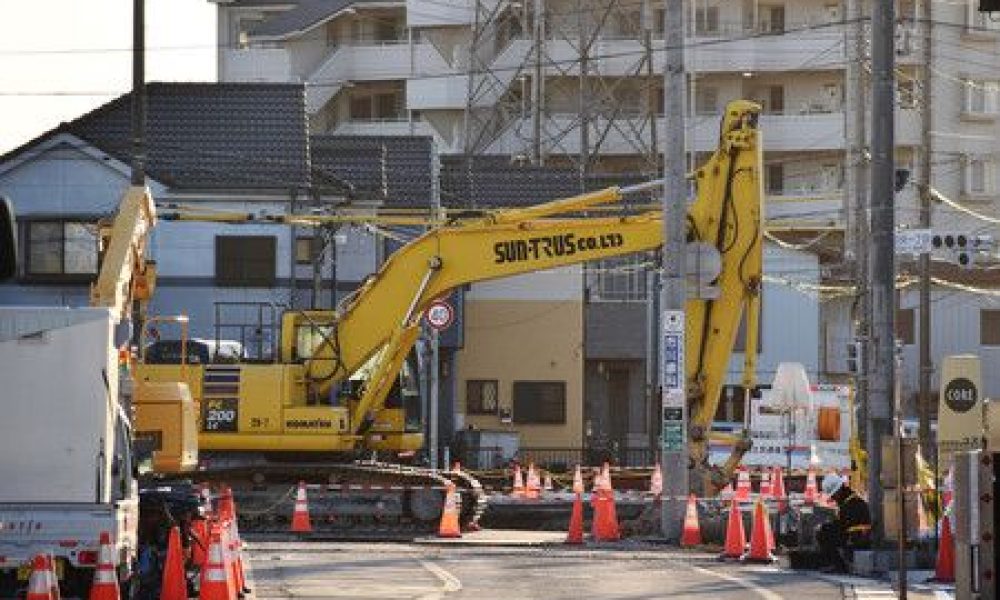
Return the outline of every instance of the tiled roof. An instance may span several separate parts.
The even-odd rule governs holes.
[[[171,83],[150,83],[147,87],[147,172],[150,177],[172,187],[188,189],[284,189],[308,186],[310,181],[307,125],[303,84]],[[131,156],[131,94],[126,94],[68,123],[63,124],[48,135],[65,131],[72,134],[128,164]]]
[[[468,159],[463,155],[441,156],[441,185],[443,202],[448,206],[461,207],[511,207],[531,205],[575,195],[582,191],[578,171],[571,167],[520,165],[512,161],[509,155],[479,155]],[[644,175],[627,173],[610,175],[592,174],[587,177],[585,189],[592,190],[615,185],[625,185],[647,179]]]
[[[433,143],[431,137],[401,136],[352,136],[323,134],[312,136],[310,142],[314,172],[334,176],[354,186],[354,197],[361,199],[384,200],[387,206],[428,206],[431,198],[432,164]]]
[[[326,21],[345,9],[357,4],[373,0],[300,0],[295,7],[280,13],[262,23],[250,32],[250,37],[261,38],[283,38],[304,32]]]

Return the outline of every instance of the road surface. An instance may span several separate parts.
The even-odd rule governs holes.
[[[839,600],[856,595],[837,582],[819,578],[815,574],[792,572],[776,566],[718,563],[709,555],[661,549],[568,549],[556,547],[444,547],[413,544],[327,543],[270,542],[249,545],[255,596],[259,599],[309,598],[486,600],[512,598],[558,600],[609,599],[633,600],[658,598],[796,600]],[[892,597],[881,594],[869,597]]]

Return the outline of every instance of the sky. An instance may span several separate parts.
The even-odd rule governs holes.
[[[132,0],[34,0],[17,2],[9,1],[0,2],[0,154],[9,150],[130,90],[131,82]],[[146,0],[146,81],[215,81],[217,76],[216,39],[216,5],[206,0]]]

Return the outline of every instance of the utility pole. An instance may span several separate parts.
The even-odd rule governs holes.
[[[684,0],[665,0],[665,35],[666,57],[664,72],[664,99],[665,113],[663,226],[664,242],[662,254],[663,282],[661,293],[660,360],[662,391],[661,434],[661,467],[663,474],[665,500],[661,512],[662,533],[670,541],[680,540],[684,500],[689,491],[687,432],[688,423],[687,414],[685,356],[686,255],[685,232],[688,186],[686,175],[685,131],[687,83],[684,60]]]
[[[869,501],[872,506],[875,544],[880,544],[884,540],[883,494],[879,480],[882,464],[882,437],[890,433],[894,390],[895,316],[894,196],[894,79],[894,35],[895,25],[894,4],[892,0],[878,0],[873,4],[872,25],[873,70],[871,207],[871,237],[872,247],[869,260],[871,280],[871,374],[867,410],[868,429],[867,436]]]
[[[538,166],[543,164],[542,151],[542,106],[544,94],[543,78],[544,74],[543,64],[544,24],[544,0],[534,0],[534,11],[533,34],[534,40],[534,72],[532,84],[532,145],[531,160],[532,164]]]
[[[932,49],[932,0],[922,0],[918,4],[921,11],[919,17],[923,31],[922,65],[920,84],[920,97],[922,136],[920,155],[921,161],[919,170],[920,174],[918,189],[920,196],[920,226],[928,230],[932,226],[930,193],[931,177],[931,159],[933,139],[931,133],[932,123],[931,62],[933,58]],[[926,452],[933,453],[930,432],[930,422],[931,410],[930,391],[933,368],[931,353],[931,309],[930,253],[922,253],[919,258],[919,377],[918,410],[920,447]]]
[[[870,225],[868,215],[868,161],[866,147],[865,106],[866,92],[864,66],[866,58],[862,0],[847,0],[846,15],[848,24],[845,28],[845,46],[847,50],[847,86],[845,96],[845,122],[848,142],[846,158],[847,162],[846,221],[845,260],[852,268],[857,291],[853,315],[856,320],[854,333],[858,341],[863,342],[863,353],[858,358],[857,371],[855,380],[857,397],[861,406],[866,406],[868,394],[868,369],[866,357],[871,354],[866,344],[870,329],[868,299],[868,230]],[[867,421],[859,418],[859,435],[862,441],[867,440]]]
[[[590,19],[589,13],[586,9],[587,0],[578,0],[579,57],[579,99],[580,133],[579,171],[580,183],[580,193],[586,192],[587,175],[589,171],[590,155],[590,117],[589,104],[590,100],[589,87],[589,58],[591,43],[589,27]]]
[[[146,101],[145,88],[144,51],[145,47],[144,40],[145,13],[144,6],[145,0],[133,0],[133,16],[132,89],[131,107],[133,146],[131,166],[131,184],[138,186],[144,186],[146,182],[144,167],[146,161],[145,150]]]

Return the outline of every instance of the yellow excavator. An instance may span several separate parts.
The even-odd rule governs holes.
[[[465,284],[657,249],[663,242],[662,213],[629,211],[622,201],[626,195],[652,192],[660,181],[624,188],[615,187],[524,208],[487,211],[444,220],[396,252],[335,310],[287,311],[282,317],[277,360],[268,364],[138,364],[135,378],[141,382],[187,381],[202,415],[196,444],[203,457],[199,476],[225,478],[246,494],[240,504],[260,514],[277,499],[269,483],[281,490],[300,479],[321,480],[341,486],[385,484],[411,490],[434,481],[431,471],[352,463],[337,459],[361,451],[409,451],[424,445],[420,429],[407,423],[404,406],[406,361],[418,337],[422,314],[434,300]],[[714,249],[720,265],[712,284],[718,293],[690,299],[687,304],[686,370],[691,419],[690,434],[692,469],[709,490],[724,486],[746,448],[740,446],[721,469],[708,465],[708,432],[715,413],[740,322],[746,312],[748,349],[756,348],[762,268],[762,162],[758,104],[736,100],[727,106],[720,125],[719,145],[707,162],[692,174],[698,195],[687,213],[687,242]],[[398,498],[379,497],[362,510],[356,501],[349,508],[361,515],[392,503],[401,516],[435,519],[441,502],[400,493]],[[162,447],[176,448],[176,422],[142,419],[147,403],[140,399],[137,405],[147,435],[162,440]],[[744,367],[744,389],[753,389],[756,355],[748,350]],[[310,219],[297,215],[270,219],[300,224]],[[624,209],[614,215],[594,209],[614,204]],[[252,220],[244,216],[232,216],[232,222]],[[359,371],[365,375],[360,386],[356,383]]]

